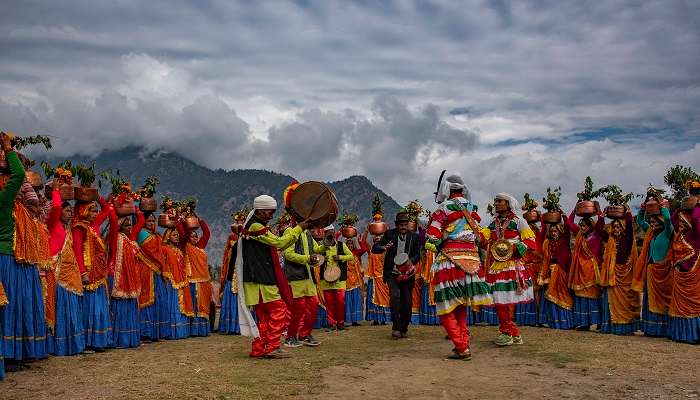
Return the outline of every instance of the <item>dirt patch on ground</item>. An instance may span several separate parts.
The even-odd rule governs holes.
[[[9,375],[0,385],[0,399],[86,399],[156,399],[199,398],[203,399],[344,398],[422,399],[426,398],[495,399],[511,398],[528,399],[593,399],[602,398],[677,399],[700,398],[700,347],[641,337],[618,337],[590,332],[571,332],[532,328],[524,328],[525,345],[496,349],[491,342],[496,333],[495,327],[473,327],[473,361],[459,362],[444,360],[451,347],[440,327],[417,327],[408,340],[394,341],[389,339],[389,327],[355,327],[340,333],[317,333],[323,344],[317,349],[306,348],[294,349],[294,358],[286,360],[252,360],[247,357],[250,339],[234,336],[219,336],[146,344],[137,349],[111,351],[107,353],[50,359],[33,363],[29,370]]]

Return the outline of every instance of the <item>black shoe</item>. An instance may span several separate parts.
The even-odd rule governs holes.
[[[337,326],[337,330],[341,331],[344,330],[345,330],[345,328],[344,324],[338,324]]]
[[[372,324],[370,325],[374,326],[378,326],[379,324],[379,322],[377,321],[372,321]]]
[[[392,332],[392,339],[396,340],[401,339],[402,336],[400,331],[395,330],[393,331]]]
[[[316,347],[320,345],[321,343],[314,338],[314,337],[310,335],[300,339],[301,344],[307,346],[312,347]]]
[[[352,326],[355,327],[361,326],[359,323],[355,322],[354,323],[353,321]]]
[[[405,332],[401,332],[401,338],[407,338],[409,337],[407,331]]]
[[[471,354],[469,349],[467,349],[464,353],[460,353],[454,349],[453,350],[452,354],[447,357],[448,359],[455,360],[460,360],[467,361],[471,360]]]
[[[576,331],[588,331],[590,330],[590,326],[580,326],[575,328]]]
[[[279,348],[272,352],[265,355],[264,358],[271,359],[281,359],[290,358],[291,354],[286,351]]]
[[[5,360],[5,371],[8,372],[18,372],[22,370],[21,363],[16,361]]]

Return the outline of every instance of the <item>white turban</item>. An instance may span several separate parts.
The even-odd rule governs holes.
[[[270,196],[266,195],[262,195],[255,198],[253,204],[253,210],[277,210],[277,203],[275,199]]]
[[[444,202],[449,196],[452,190],[462,190],[463,196],[467,200],[471,201],[470,193],[467,186],[464,183],[462,179],[459,175],[454,174],[447,177],[442,183],[436,200],[440,203]]]
[[[324,232],[329,231],[334,231],[335,229],[334,225],[332,224],[324,228]]]
[[[507,193],[498,193],[494,198],[499,199],[507,201],[512,212],[517,212],[520,208],[518,201],[511,195]]]

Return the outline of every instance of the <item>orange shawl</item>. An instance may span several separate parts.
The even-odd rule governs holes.
[[[114,261],[114,267],[113,284],[111,296],[115,298],[138,298],[141,290],[140,283],[141,270],[147,268],[138,258],[139,249],[136,243],[132,241],[123,233],[119,233],[117,238],[116,253]]]
[[[579,233],[576,238],[571,265],[568,276],[568,286],[575,291],[576,296],[587,298],[599,298],[601,295],[601,291],[598,285],[600,275],[598,263],[596,257],[591,253],[586,240],[583,234]]]
[[[360,287],[363,293],[364,291],[364,286],[361,260],[356,257],[352,260],[347,263],[347,273],[346,290],[351,290]]]
[[[148,267],[158,274],[162,273],[163,266],[165,263],[165,255],[163,251],[163,247],[164,245],[161,237],[156,234],[151,234],[140,244],[142,258]]]
[[[101,236],[97,235],[89,224],[84,221],[78,221],[72,226],[85,230],[85,236],[83,246],[83,262],[89,279],[89,283],[83,286],[85,290],[94,291],[106,282],[107,272],[107,265],[108,261],[106,244]]]
[[[673,269],[672,278],[672,294],[668,314],[675,317],[691,318],[700,317],[700,256],[695,262],[690,271],[682,272],[676,268]],[[694,251],[699,251],[690,246],[681,234],[676,233],[672,247],[674,264],[681,262],[694,255]]]
[[[551,302],[567,310],[571,310],[573,306],[573,299],[569,290],[567,273],[559,264],[551,264],[551,257],[550,242],[548,238],[543,243],[542,264],[537,279],[540,286],[548,285],[545,292],[545,298]]]
[[[525,254],[523,258],[524,265],[528,270],[530,272],[530,276],[533,277],[533,284],[536,289],[541,285],[538,281],[542,267],[543,263],[543,255],[541,252],[534,250],[528,250]]]
[[[368,258],[368,263],[367,276],[374,281],[373,286],[372,303],[378,306],[385,307],[389,307],[390,303],[390,295],[388,285],[383,280],[383,270],[384,254],[370,254]]]
[[[232,255],[232,251],[233,247],[237,240],[237,235],[231,234],[228,239],[226,246],[224,250],[222,264],[220,270],[220,285],[219,298],[222,299],[228,273],[228,269],[230,261]],[[232,292],[237,294],[237,279],[232,278]]]
[[[603,260],[600,271],[600,285],[608,287],[608,300],[612,323],[623,324],[630,323],[639,318],[641,310],[641,295],[633,289],[633,281],[634,269],[637,259],[637,247],[634,240],[629,257],[624,264],[618,263],[617,256],[617,241],[610,234],[605,248]]]
[[[196,303],[197,305],[196,316],[209,319],[209,309],[213,293],[213,289],[208,268],[208,260],[207,253],[202,249],[187,242],[186,249],[186,254],[188,269],[188,273],[189,283],[196,283]]]
[[[25,206],[20,202],[16,200],[14,210],[15,227],[14,244],[14,255],[17,262],[33,265],[45,270],[50,267],[52,260],[50,253],[48,228],[41,222],[33,218]]]
[[[79,270],[73,249],[72,236],[68,231],[61,251],[52,258],[51,266],[42,279],[42,287],[44,294],[44,300],[45,318],[47,325],[53,330],[55,327],[57,285],[72,293],[82,296],[83,292],[82,282]]]
[[[7,296],[5,292],[4,287],[0,281],[0,307],[7,305],[9,302]]]
[[[182,314],[190,317],[194,317],[194,309],[190,289],[189,291],[188,280],[186,274],[186,258],[178,247],[167,245],[162,247],[165,257],[165,263],[163,267],[163,276],[171,282],[172,287],[178,291],[179,302],[180,310]]]
[[[673,269],[670,256],[671,252],[660,262],[656,263],[649,263],[649,251],[654,235],[653,231],[649,230],[645,237],[641,251],[634,266],[632,285],[632,289],[642,294],[646,283],[647,294],[649,306],[649,310],[658,314],[667,314],[671,297],[673,278]]]
[[[422,286],[424,283],[417,279],[415,282],[413,289],[412,296],[412,312],[416,313],[420,311],[420,307],[422,294]]]

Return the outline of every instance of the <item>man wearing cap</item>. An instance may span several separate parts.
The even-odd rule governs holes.
[[[253,209],[247,216],[241,236],[236,244],[235,269],[243,273],[238,274],[239,286],[244,289],[238,293],[244,297],[239,302],[239,319],[242,335],[255,337],[250,354],[253,358],[285,358],[290,355],[280,348],[280,339],[285,327],[285,319],[287,311],[287,304],[291,304],[291,295],[287,281],[281,268],[277,251],[292,245],[297,241],[303,230],[310,226],[309,221],[303,221],[293,228],[288,229],[281,237],[273,234],[267,226],[277,207],[276,201],[271,196],[264,195],[254,198]],[[248,307],[255,307],[257,323],[253,319]]]
[[[389,286],[391,295],[390,303],[392,314],[392,338],[398,339],[407,337],[408,326],[410,322],[412,313],[412,299],[415,280],[415,267],[420,259],[420,240],[417,234],[409,231],[408,226],[410,219],[408,214],[400,211],[395,217],[395,228],[388,230],[378,242],[373,245],[372,252],[376,254],[385,252],[383,279]]]
[[[336,240],[335,227],[331,225],[324,229],[324,239],[319,252],[325,254],[325,261],[321,266],[321,275],[320,287],[323,292],[324,300],[327,313],[328,330],[343,330],[345,323],[345,292],[348,273],[347,268],[347,263],[355,259],[352,252],[345,243]],[[327,280],[326,269],[337,267],[341,270],[338,278],[332,281]]]
[[[490,285],[494,304],[499,321],[499,334],[495,340],[495,344],[499,346],[506,346],[523,344],[523,340],[519,330],[512,317],[516,304],[526,303],[534,300],[532,280],[522,258],[528,250],[536,250],[535,234],[526,222],[515,214],[519,207],[517,200],[511,195],[507,193],[500,193],[495,196],[494,203],[496,215],[489,227],[482,230],[482,243],[487,249],[487,268],[486,281]]]
[[[292,300],[290,324],[285,343],[285,347],[299,347],[303,345],[315,347],[321,344],[310,334],[316,321],[319,302],[311,268],[319,262],[319,256],[314,252],[320,252],[320,247],[313,238],[309,230],[304,230],[299,238],[295,243],[284,250],[285,273],[292,290]],[[288,227],[284,233],[294,228]]]

